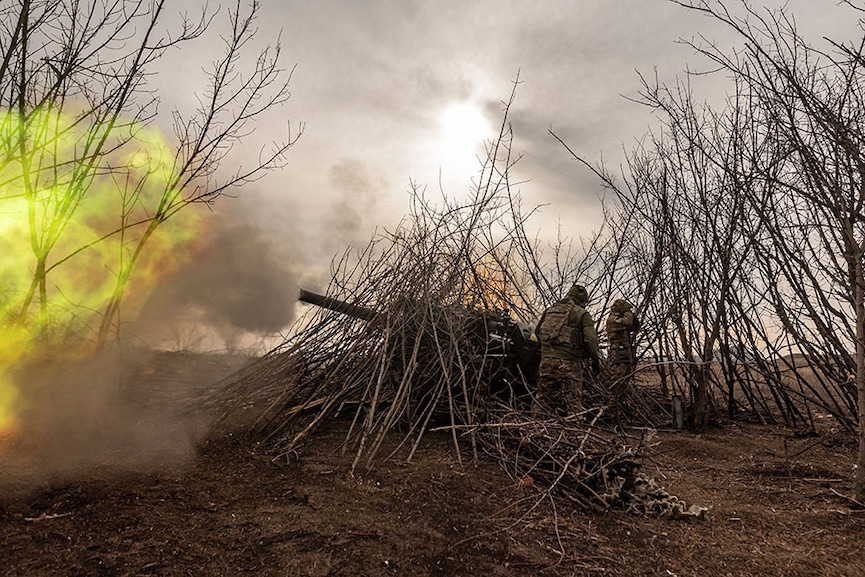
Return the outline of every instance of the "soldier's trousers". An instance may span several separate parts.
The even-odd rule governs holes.
[[[537,413],[544,412],[554,412],[557,405],[564,404],[567,414],[573,414],[581,412],[582,372],[582,362],[579,360],[544,358],[541,361],[533,411]]]
[[[607,360],[608,374],[610,382],[610,393],[616,397],[621,396],[628,388],[632,380],[633,366],[632,358],[628,350],[618,350],[611,347],[610,355]]]

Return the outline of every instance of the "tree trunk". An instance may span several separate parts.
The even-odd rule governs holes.
[[[692,426],[695,431],[700,432],[704,432],[707,427],[709,420],[709,395],[708,391],[709,385],[709,373],[710,365],[703,361],[694,373],[696,376],[696,387],[693,400],[693,411]]]
[[[865,301],[865,274],[863,274],[863,255],[860,251],[855,260],[854,267],[855,272],[854,289],[854,302],[856,313],[856,379],[858,395],[858,423],[859,449],[854,487],[855,499],[861,502],[865,499]]]
[[[157,215],[150,221],[146,230],[138,241],[134,250],[127,261],[121,265],[111,297],[106,307],[97,335],[97,348],[102,348],[107,342],[112,330],[120,326],[120,306],[128,287],[132,272],[147,243],[164,220],[161,216]],[[121,245],[120,250],[124,250]]]

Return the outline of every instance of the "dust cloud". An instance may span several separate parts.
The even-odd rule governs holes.
[[[333,205],[326,218],[331,230],[336,232],[335,238],[336,242],[348,242],[352,244],[359,244],[366,240],[371,225],[370,219],[377,207],[379,197],[388,184],[383,178],[374,174],[365,164],[356,159],[344,158],[332,165],[328,172]]]
[[[281,340],[280,333],[293,322],[298,289],[290,271],[290,248],[238,210],[230,217],[213,213],[204,232],[190,246],[179,248],[175,258],[185,258],[182,265],[160,279],[135,319],[123,318],[119,341],[89,358],[70,359],[66,351],[38,350],[28,355],[26,366],[6,367],[16,392],[13,426],[0,432],[0,491],[33,488],[42,483],[75,478],[91,474],[115,474],[127,471],[169,471],[188,463],[211,427],[211,415],[189,410],[195,395],[199,395]]]
[[[204,413],[185,410],[179,399],[192,393],[202,382],[215,381],[241,366],[245,359],[237,357],[167,353],[138,349],[119,354],[116,350],[107,351],[86,360],[43,360],[18,369],[12,374],[19,390],[15,427],[0,439],[0,493],[22,491],[87,475],[115,475],[125,472],[170,471],[182,466],[192,458],[198,445],[208,433],[210,417]]]
[[[331,196],[326,208],[310,212],[292,211],[285,197],[279,206],[227,204],[205,217],[207,225],[194,241],[172,257],[183,258],[183,265],[166,267],[173,272],[160,278],[133,319],[127,310],[121,325],[119,344],[91,358],[71,361],[42,350],[40,359],[13,371],[16,391],[15,427],[0,434],[0,492],[31,489],[43,484],[94,475],[149,471],[167,471],[187,465],[210,430],[210,415],[186,411],[188,395],[212,386],[241,367],[254,354],[260,354],[281,343],[295,317],[300,278],[319,291],[327,284],[329,259],[349,245],[366,245],[370,231],[369,212],[385,184],[357,161],[343,160],[330,167]],[[304,243],[301,222],[314,229]]]

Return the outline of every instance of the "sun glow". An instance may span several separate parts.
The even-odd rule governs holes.
[[[464,102],[453,104],[444,110],[439,119],[441,130],[440,159],[442,172],[452,177],[464,178],[477,172],[480,168],[478,157],[484,155],[483,142],[493,137],[493,130],[490,123],[479,108],[471,103]]]

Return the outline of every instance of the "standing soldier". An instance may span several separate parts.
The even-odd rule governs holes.
[[[583,378],[582,360],[587,358],[592,360],[593,367],[597,367],[600,359],[598,338],[591,315],[584,308],[588,300],[588,294],[585,288],[575,284],[563,299],[556,302],[544,312],[535,330],[541,345],[541,360],[533,410],[536,415],[552,411],[556,400],[564,402],[567,417],[577,415],[582,411],[581,398]]]
[[[609,352],[607,362],[611,383],[611,404],[615,407],[622,394],[626,391],[633,375],[636,361],[635,346],[635,335],[639,328],[639,321],[629,302],[622,299],[617,299],[612,303],[611,312],[606,323],[606,328],[609,345]]]

